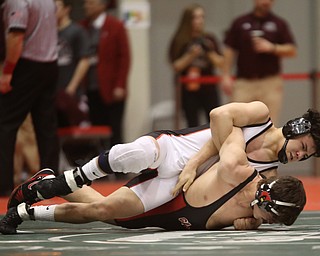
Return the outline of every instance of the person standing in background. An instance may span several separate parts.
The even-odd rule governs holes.
[[[89,108],[89,115],[92,125],[107,125],[111,126],[112,130],[111,146],[122,143],[123,119],[127,94],[127,82],[130,66],[130,54],[129,43],[127,33],[123,23],[106,12],[109,2],[108,0],[84,0],[84,7],[86,18],[82,23],[84,27],[88,30],[90,41],[90,49],[91,53],[90,66],[88,73],[87,86],[87,92]]]
[[[37,146],[37,142],[35,133],[32,121],[31,114],[29,113],[19,128],[17,133],[15,150],[14,159],[14,186],[16,186],[30,177],[33,176],[40,167],[40,163],[39,154]]]
[[[57,31],[55,11],[56,9],[54,1],[50,0],[12,0],[4,2],[4,20],[6,35],[6,55],[0,79],[0,170],[1,174],[0,185],[0,196],[9,195],[13,188],[13,160],[17,131],[29,112],[31,113],[36,135],[38,148],[40,156],[40,168],[51,166],[57,171],[59,160],[59,147],[56,129],[57,125],[54,104],[55,87],[57,74]]]
[[[224,42],[226,47],[224,51],[225,63],[222,73],[222,81],[221,85],[223,90],[227,95],[231,96],[231,100],[235,102],[250,102],[256,100],[262,101],[268,106],[273,122],[278,125],[283,99],[283,82],[281,76],[281,59],[284,57],[292,57],[296,55],[296,48],[294,38],[286,21],[273,13],[271,10],[275,0],[254,0],[254,7],[253,11],[235,19],[226,34]],[[233,64],[237,60],[236,81],[232,80],[231,75]]]
[[[185,9],[180,20],[178,27],[170,43],[169,52],[169,59],[171,63],[177,79],[181,76],[186,76],[192,78],[197,78],[203,76],[210,76],[215,75],[215,67],[221,67],[223,62],[223,58],[220,54],[219,48],[215,36],[204,31],[205,15],[203,7],[198,4],[192,4]],[[188,126],[193,127],[199,125],[199,113],[202,109],[204,111],[208,122],[209,120],[209,112],[214,108],[220,106],[221,102],[217,84],[202,84],[198,82],[191,82],[182,86],[182,107],[184,111]]]
[[[0,0],[0,67],[2,71],[2,65],[5,58],[5,31],[3,19],[3,4],[5,0]]]
[[[80,108],[80,102],[84,92],[84,88],[80,88],[82,81],[86,74],[89,67],[89,41],[87,33],[82,27],[71,20],[70,15],[72,8],[72,0],[55,0],[57,8],[58,34],[58,60],[59,74],[57,84],[57,96],[56,105],[58,117],[58,123],[59,127],[74,126],[82,125],[83,123],[87,123],[87,113]]]
[[[39,155],[35,135],[30,112],[25,120],[24,120],[17,133],[14,157],[14,186],[16,186],[29,177],[34,174],[34,171],[40,169],[39,159]],[[4,26],[3,17],[4,5],[3,7],[4,0],[1,0],[0,3],[0,69],[2,72],[2,66],[5,59],[6,50],[5,39],[5,30]]]

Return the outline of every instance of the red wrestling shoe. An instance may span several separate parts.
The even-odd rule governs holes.
[[[54,179],[55,177],[53,170],[47,168],[41,170],[34,175],[26,181],[20,185],[15,188],[11,194],[8,201],[7,208],[8,209],[13,208],[11,207],[16,207],[21,203],[25,202],[29,205],[31,205],[44,199],[42,199],[38,197],[37,190],[33,189],[34,185],[35,185],[39,182],[44,179]]]

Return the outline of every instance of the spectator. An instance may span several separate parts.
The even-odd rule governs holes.
[[[204,31],[205,16],[203,7],[197,4],[192,4],[185,9],[180,20],[177,30],[174,35],[169,48],[169,58],[177,78],[180,76],[187,76],[191,78],[196,78],[202,76],[209,76],[215,74],[215,67],[221,67],[223,59],[220,53],[215,36]],[[188,126],[193,127],[199,125],[199,111],[204,110],[208,122],[209,120],[209,111],[220,105],[220,99],[219,90],[216,83],[204,85],[198,82],[192,82],[182,86],[182,107],[184,111]]]
[[[86,18],[83,22],[84,27],[87,29],[90,36],[90,48],[92,56],[90,60],[90,67],[88,73],[88,79],[87,92],[89,107],[89,112],[90,120],[93,125],[107,125],[111,126],[112,130],[111,146],[122,142],[122,125],[127,94],[127,81],[130,63],[130,57],[128,37],[123,23],[106,12],[109,0],[85,0],[84,3]]]
[[[0,196],[8,195],[13,188],[13,160],[17,130],[31,111],[31,114],[36,134],[37,142],[40,155],[40,167],[53,166],[54,170],[58,168],[59,156],[59,148],[58,139],[56,133],[56,119],[54,105],[54,96],[57,73],[57,32],[55,10],[54,2],[50,0],[11,0],[5,2],[4,9],[4,16],[6,36],[6,55],[0,79],[0,143],[2,150],[0,150],[0,168],[1,172],[0,187]]]
[[[2,68],[2,64],[5,58],[5,36],[4,38],[5,33],[3,19],[3,4],[5,0],[0,0],[0,54],[1,70]]]
[[[40,166],[39,153],[38,151],[36,137],[30,113],[27,116],[27,117],[19,128],[17,133],[15,150],[14,159],[14,186],[18,185],[27,178],[35,174],[36,170],[38,170]]]
[[[272,13],[271,10],[275,0],[254,0],[254,7],[253,11],[234,20],[231,27],[228,31],[224,42],[226,46],[224,51],[225,61],[225,65],[223,71],[222,87],[225,93],[230,96],[232,101],[241,102],[248,102],[256,100],[260,100],[266,104],[270,110],[272,119],[275,124],[278,124],[283,98],[283,82],[281,78],[281,57],[291,57],[296,55],[296,48],[293,36],[286,21]],[[232,64],[237,57],[237,66],[236,79],[234,83],[231,77]]]
[[[31,116],[29,113],[27,117],[19,128],[17,135],[16,142],[14,157],[14,186],[16,186],[22,182],[29,175],[24,175],[23,171],[27,171],[28,174],[33,174],[34,171],[39,169],[39,156],[37,147],[36,142],[35,134],[32,122]],[[3,17],[3,6],[4,0],[0,0],[0,61],[1,69],[2,71],[2,66],[5,59],[5,35]]]
[[[56,105],[58,116],[58,123],[59,127],[79,125],[86,123],[87,118],[87,114],[85,110],[81,109],[81,101],[83,104],[83,88],[81,88],[81,83],[89,67],[89,50],[88,37],[85,30],[79,25],[75,23],[71,20],[70,15],[72,8],[72,0],[55,0],[57,7],[58,33],[58,61],[59,73],[57,85],[58,88]]]

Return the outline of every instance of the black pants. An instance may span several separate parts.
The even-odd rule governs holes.
[[[56,80],[58,72],[56,62],[46,63],[34,62],[20,58],[14,71],[11,84],[13,88],[9,93],[0,96],[0,191],[0,195],[6,195],[13,190],[13,160],[17,131],[29,112],[31,112],[37,141],[40,159],[40,168],[50,167],[57,172],[59,162],[59,144],[56,129],[57,125],[54,104],[54,97]]]
[[[202,85],[198,91],[189,91],[182,87],[182,108],[183,108],[188,127],[193,127],[201,125],[199,120],[200,112],[203,111],[206,117],[206,122],[209,122],[209,114],[212,109],[216,107],[220,106],[221,103],[218,86],[212,85]]]
[[[123,143],[122,128],[123,130],[123,119],[125,106],[125,102],[123,101],[110,104],[106,104],[102,99],[98,91],[92,91],[87,93],[88,98],[89,112],[89,116],[90,120],[93,125],[106,125],[110,126],[112,130],[112,134],[110,146],[117,144]]]

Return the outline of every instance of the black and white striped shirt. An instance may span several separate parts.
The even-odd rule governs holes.
[[[25,31],[25,37],[23,51],[21,57],[29,60],[41,62],[51,62],[57,60],[57,21],[55,13],[56,9],[55,2],[52,0],[6,0],[4,7],[4,20],[6,31],[8,32],[13,29],[17,29]]]

